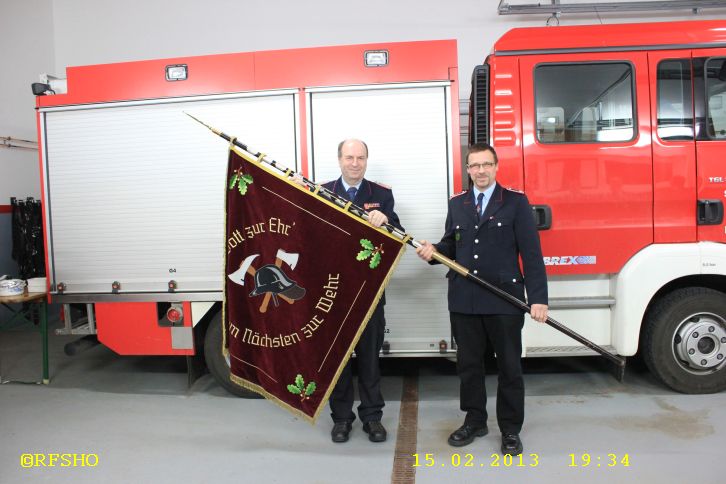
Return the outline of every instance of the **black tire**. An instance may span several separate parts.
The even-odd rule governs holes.
[[[715,290],[701,287],[691,287],[676,290],[659,299],[648,312],[645,321],[645,330],[643,336],[643,356],[646,364],[651,372],[666,385],[679,392],[693,394],[716,393],[726,389],[726,294]]]
[[[204,352],[206,364],[210,372],[216,381],[226,390],[230,393],[239,397],[246,398],[263,398],[259,394],[244,388],[236,384],[230,380],[230,368],[228,358],[223,355],[222,350],[222,319],[221,311],[210,320],[206,333],[204,344]]]

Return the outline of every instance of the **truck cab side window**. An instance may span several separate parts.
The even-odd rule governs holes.
[[[535,94],[537,118],[537,137],[541,143],[586,143],[619,142],[631,140],[635,137],[634,119],[633,70],[629,63],[587,63],[585,64],[546,64],[537,66],[535,70]]]
[[[722,58],[712,58],[707,60],[705,65],[706,83],[707,115],[707,129],[709,137],[713,139],[726,139],[726,59]]]
[[[694,139],[693,107],[691,65],[689,59],[669,59],[659,63],[657,73],[657,92],[658,106],[657,116],[658,120],[657,131],[659,138],[666,141],[689,140]]]

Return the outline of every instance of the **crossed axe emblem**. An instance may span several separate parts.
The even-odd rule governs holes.
[[[264,295],[259,311],[264,314],[267,310],[271,298],[276,308],[279,306],[278,297],[291,304],[303,297],[305,293],[305,289],[299,286],[282,271],[283,263],[288,265],[294,271],[300,254],[287,252],[282,249],[278,249],[274,265],[268,264],[257,270],[252,264],[259,254],[248,255],[240,265],[239,269],[228,275],[229,279],[238,284],[244,286],[246,274],[251,275],[255,280],[255,287],[250,296]]]

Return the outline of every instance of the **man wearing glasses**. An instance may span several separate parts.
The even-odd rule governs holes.
[[[436,245],[422,240],[417,252],[422,259],[431,262],[435,250],[466,267],[475,274],[522,300],[526,289],[532,318],[539,322],[547,320],[548,300],[546,274],[538,235],[527,197],[522,193],[501,187],[496,181],[498,162],[495,150],[485,143],[471,145],[467,158],[467,170],[472,182],[469,190],[453,197],[449,201],[444,236]],[[446,274],[449,280],[448,303],[453,334],[457,345],[457,372],[460,378],[460,409],[466,413],[464,424],[450,435],[448,443],[453,446],[463,446],[488,433],[487,421],[484,359],[488,342],[496,354],[499,375],[496,408],[497,422],[502,435],[501,454],[519,455],[524,450],[519,436],[524,418],[524,386],[521,367],[523,312],[508,302],[451,270]],[[519,263],[520,256],[523,264],[524,278]]]

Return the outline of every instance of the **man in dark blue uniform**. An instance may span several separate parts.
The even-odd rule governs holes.
[[[365,179],[368,155],[367,145],[360,140],[350,139],[340,143],[338,147],[338,158],[342,176],[336,180],[323,184],[324,187],[346,198],[369,212],[369,223],[377,227],[389,223],[401,229],[399,219],[394,210],[394,199],[391,189]],[[384,294],[370,319],[355,348],[358,377],[358,386],[361,403],[358,407],[358,415],[363,423],[363,429],[373,443],[386,441],[387,433],[381,421],[384,402],[380,387],[379,353],[383,344],[385,324],[384,312],[385,298]],[[354,392],[351,365],[350,360],[342,372],[329,400],[334,424],[331,434],[333,442],[341,443],[348,440],[355,416],[352,410],[354,401]]]
[[[504,188],[495,182],[499,162],[493,148],[485,144],[471,145],[467,159],[467,170],[472,182],[472,189],[450,198],[444,236],[438,244],[423,241],[417,252],[422,259],[431,262],[433,253],[437,251],[471,270],[475,274],[522,300],[526,289],[533,319],[542,323],[547,319],[548,300],[546,274],[538,235],[527,197],[522,193]],[[524,386],[521,367],[523,311],[481,286],[451,270],[446,274],[449,280],[448,303],[453,334],[457,345],[457,372],[460,378],[460,409],[466,413],[464,424],[450,435],[448,441],[451,446],[463,446],[488,433],[487,421],[484,358],[487,344],[491,343],[498,362],[497,420],[502,436],[502,454],[518,455],[524,450],[519,436],[524,418]],[[524,277],[519,262],[520,256],[522,261]]]

